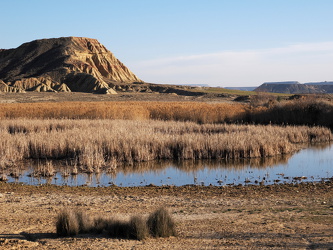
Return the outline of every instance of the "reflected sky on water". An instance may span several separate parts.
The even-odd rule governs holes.
[[[262,159],[243,159],[235,161],[193,161],[171,162],[156,162],[156,161],[130,165],[119,166],[115,172],[111,173],[104,171],[98,174],[89,174],[83,173],[73,176],[63,177],[63,169],[60,165],[56,168],[58,172],[55,176],[47,178],[43,177],[28,177],[33,171],[33,167],[21,171],[19,179],[8,176],[9,182],[21,182],[26,184],[35,185],[43,184],[47,183],[51,184],[77,186],[85,185],[90,186],[108,186],[113,185],[124,186],[142,186],[153,184],[158,186],[165,185],[212,185],[218,186],[225,185],[236,185],[241,184],[245,185],[261,183],[267,185],[277,183],[287,183],[305,181],[321,181],[325,179],[333,177],[333,145],[326,145],[319,145],[304,149],[293,155],[287,155]]]

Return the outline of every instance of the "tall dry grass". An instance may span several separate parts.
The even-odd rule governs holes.
[[[333,103],[324,99],[319,99],[312,96],[305,96],[298,99],[281,102],[272,101],[270,98],[268,102],[261,105],[263,106],[253,107],[248,109],[244,118],[244,121],[250,123],[263,124],[267,124],[271,123],[280,125],[284,125],[288,124],[293,125],[324,126],[333,129]]]
[[[238,116],[245,113],[245,105],[241,104],[216,103],[182,102],[65,102],[57,103],[0,103],[0,119],[26,118],[51,119],[118,119],[141,120],[146,120],[150,119],[161,120],[191,121],[201,123],[217,123],[237,120]]]
[[[70,120],[66,119],[52,120],[40,120],[23,119],[19,120],[2,120],[0,127],[0,164],[5,165],[25,159],[46,159],[67,160],[87,172],[98,172],[101,167],[111,167],[116,168],[119,162],[133,163],[154,160],[215,159],[232,159],[266,157],[294,152],[300,148],[299,144],[304,143],[323,142],[330,141],[333,137],[329,129],[320,127],[292,126],[283,127],[275,126],[211,124],[199,124],[191,122],[159,121],[145,120],[141,121],[135,120]]]
[[[311,126],[315,125],[328,127],[333,129],[333,105],[331,101],[326,101],[325,99],[312,96],[286,101],[278,101],[277,97],[266,94],[262,94],[251,97],[251,104],[227,103],[180,102],[116,102],[63,102],[57,103],[53,102],[47,103],[0,103],[0,120],[21,118],[30,119],[115,119],[138,120],[188,121],[190,121],[201,124],[214,123],[240,123],[271,124],[307,125]],[[61,127],[50,127],[50,129],[61,129]]]

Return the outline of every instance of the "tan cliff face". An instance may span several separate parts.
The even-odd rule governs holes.
[[[23,44],[16,49],[0,50],[0,79],[8,86],[17,90],[34,91],[72,91],[102,93],[116,93],[111,88],[120,83],[124,83],[143,82],[135,75],[108,50],[95,39],[76,37],[61,37],[63,38],[45,39],[37,40]]]

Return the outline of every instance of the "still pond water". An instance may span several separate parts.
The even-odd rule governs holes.
[[[32,185],[49,184],[76,186],[86,185],[94,187],[115,185],[122,186],[143,186],[151,184],[159,186],[166,185],[213,185],[217,186],[226,185],[236,185],[241,184],[246,185],[253,184],[257,185],[262,184],[268,185],[276,183],[309,182],[319,182],[333,177],[333,144],[328,144],[317,146],[304,149],[293,155],[263,159],[259,159],[232,161],[205,161],[195,162],[191,161],[175,162],[152,162],[125,167],[112,174],[104,172],[97,174],[80,174],[64,178],[59,170],[55,176],[48,178],[42,178],[28,177],[34,169],[28,169],[22,172],[19,178],[14,179],[9,176],[9,182],[18,182]]]

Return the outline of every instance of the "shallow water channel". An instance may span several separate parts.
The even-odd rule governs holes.
[[[174,185],[178,186],[185,185],[213,185],[217,186],[228,185],[236,185],[240,184],[247,185],[251,184],[260,185],[267,185],[277,183],[308,182],[319,182],[333,177],[333,144],[319,145],[304,149],[292,155],[288,155],[272,158],[231,161],[207,161],[159,162],[153,162],[137,164],[120,168],[114,173],[101,172],[98,174],[91,174],[81,173],[63,178],[60,168],[54,177],[32,177],[33,167],[22,171],[17,179],[8,175],[8,182],[18,182],[33,185],[47,184],[78,186],[85,185],[94,187],[115,185],[122,186],[145,186],[151,184],[159,186],[164,185]]]

